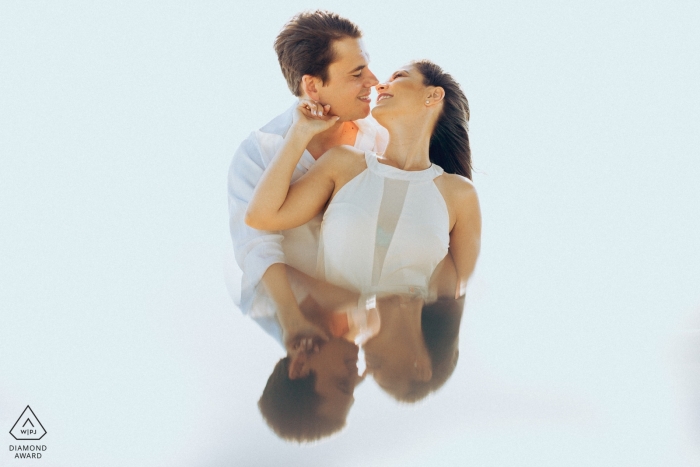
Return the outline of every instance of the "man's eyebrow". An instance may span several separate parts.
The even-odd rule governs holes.
[[[359,66],[358,66],[349,72],[348,74],[352,74],[362,70],[365,68],[366,68],[367,65],[361,65]]]

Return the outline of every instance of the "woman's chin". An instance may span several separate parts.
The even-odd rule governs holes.
[[[382,121],[386,115],[385,109],[384,109],[380,106],[375,106],[371,111],[372,116],[377,122],[378,123],[383,126]]]

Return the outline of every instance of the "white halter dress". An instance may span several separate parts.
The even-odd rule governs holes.
[[[317,270],[317,276],[345,288],[362,294],[393,293],[426,294],[429,280],[436,266],[447,255],[449,244],[449,216],[445,201],[433,180],[443,173],[443,169],[433,163],[428,169],[417,171],[405,171],[379,162],[375,153],[368,151],[364,154],[368,168],[351,180],[338,191],[325,212],[321,226]]]

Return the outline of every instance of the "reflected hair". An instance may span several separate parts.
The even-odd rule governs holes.
[[[359,38],[362,34],[358,26],[349,20],[329,11],[317,10],[312,12],[308,11],[302,12],[296,15],[287,22],[275,40],[274,46],[282,72],[292,93],[299,98],[302,94],[301,87],[301,80],[304,75],[319,77],[324,84],[328,81],[328,66],[336,60],[333,42],[346,38]]]
[[[316,374],[310,373],[308,377],[297,379],[289,379],[290,356],[279,360],[269,378],[258,403],[259,410],[268,425],[278,436],[287,441],[306,442],[314,441],[330,435],[342,429],[345,425],[345,420],[333,420],[317,415],[317,411],[322,399],[315,391]]]
[[[446,172],[463,176],[471,180],[472,176],[471,153],[468,131],[468,123],[470,116],[468,100],[460,86],[450,74],[443,71],[441,67],[428,60],[421,60],[411,62],[414,67],[422,74],[424,86],[438,86],[444,89],[443,107],[432,133],[429,148],[429,157],[431,162],[439,166]]]

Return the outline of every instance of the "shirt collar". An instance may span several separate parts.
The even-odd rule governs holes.
[[[260,131],[264,133],[275,134],[284,137],[292,124],[293,118],[293,112],[297,104],[296,100],[286,111],[274,118],[261,128]]]
[[[377,132],[376,124],[371,115],[364,119],[354,121],[358,128],[358,131],[355,142],[354,147],[363,150],[375,147],[374,142]],[[287,110],[270,121],[259,130],[264,133],[274,134],[285,137],[292,124],[293,118],[293,113],[299,101],[295,101]],[[309,169],[316,161],[309,152],[305,150],[299,162],[304,168]]]

